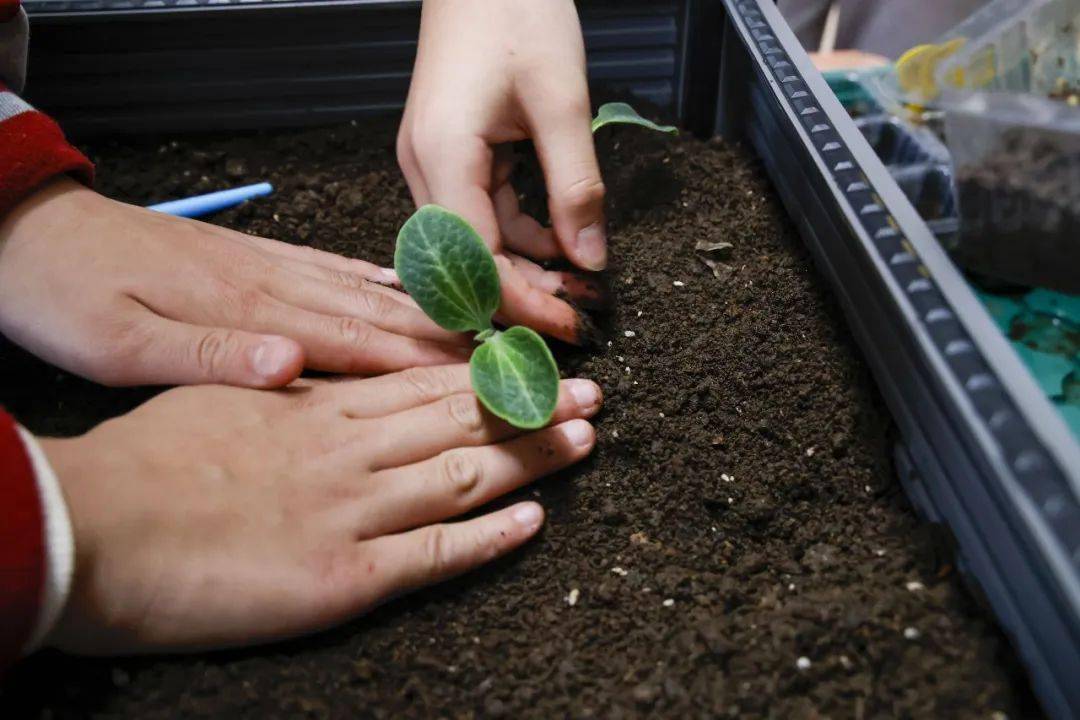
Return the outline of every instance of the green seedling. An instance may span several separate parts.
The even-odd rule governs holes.
[[[632,124],[642,126],[657,131],[672,134],[678,134],[678,129],[673,126],[659,125],[642,117],[628,104],[620,102],[603,104],[598,110],[597,115],[591,122],[591,129],[593,133],[606,125],[613,124]]]
[[[463,218],[439,206],[427,205],[417,210],[402,227],[397,238],[394,265],[404,288],[431,319],[445,329],[456,332],[473,332],[478,345],[470,359],[471,384],[479,399],[491,413],[522,429],[540,429],[550,422],[558,399],[559,373],[553,355],[543,339],[531,329],[519,325],[499,332],[491,321],[499,306],[500,284],[494,258],[475,229]],[[676,128],[657,125],[641,117],[625,102],[602,105],[592,124],[593,132],[609,123],[630,123],[669,133],[677,132]]]
[[[538,334],[529,328],[516,326],[500,332],[493,327],[492,318],[499,305],[500,285],[494,259],[478,233],[462,218],[439,206],[427,205],[419,209],[403,226],[398,236],[394,264],[403,286],[427,315],[443,328],[457,332],[476,332],[475,340],[480,343],[470,358],[471,385],[484,406],[495,415],[520,428],[533,429],[545,426],[550,420],[557,402],[559,378],[558,369],[549,348]]]

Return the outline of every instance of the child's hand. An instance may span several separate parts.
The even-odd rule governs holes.
[[[513,322],[526,324],[564,340],[578,341],[578,318],[570,306],[552,295],[560,290],[575,298],[590,300],[587,284],[566,274],[547,272],[518,255],[538,260],[565,256],[578,267],[596,271],[606,267],[606,241],[603,211],[604,190],[594,150],[582,33],[572,0],[424,0],[418,56],[398,141],[398,159],[417,205],[435,203],[451,209],[469,220],[497,254],[503,290],[502,313]],[[519,210],[517,195],[509,182],[512,161],[500,145],[528,138],[535,143],[547,184],[553,229],[545,228]]]
[[[93,380],[112,385],[221,383],[262,388],[286,385],[306,367],[334,372],[372,374],[418,366],[458,362],[468,357],[467,339],[436,327],[405,294],[378,284],[394,280],[393,273],[362,261],[246,235],[196,221],[179,219],[110,200],[66,179],[59,179],[21,204],[0,223],[0,332],[48,361]]]
[[[595,444],[595,431],[587,421],[601,406],[600,388],[586,380],[563,380],[552,427],[525,434],[485,413],[469,386],[468,365],[416,369],[372,379],[344,381],[300,381],[283,391],[263,392],[218,386],[174,389],[76,439],[40,442],[64,491],[75,535],[76,563],[72,597],[47,643],[74,652],[114,654],[219,647],[270,640],[318,630],[343,621],[407,591],[460,574],[513,550],[535,534],[544,520],[541,506],[529,501],[457,523],[439,524],[585,457]]]

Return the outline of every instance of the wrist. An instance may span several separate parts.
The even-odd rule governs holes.
[[[47,237],[70,218],[88,209],[87,204],[98,194],[64,174],[52,178],[14,206],[0,218],[0,249],[22,237]]]

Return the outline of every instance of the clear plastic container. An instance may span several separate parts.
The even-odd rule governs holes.
[[[1080,39],[1080,0],[996,0],[952,31],[958,48],[935,65],[935,75],[940,94],[935,103],[944,111],[943,134],[953,160],[960,216],[960,233],[950,249],[958,263],[983,275],[1013,283],[1080,294]]]

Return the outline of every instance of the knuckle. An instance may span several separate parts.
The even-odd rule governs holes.
[[[337,332],[346,344],[353,346],[365,346],[370,342],[372,331],[372,327],[366,323],[355,318],[349,317],[340,317],[336,319]]]
[[[359,276],[351,272],[335,269],[327,270],[329,281],[334,284],[348,288],[358,289],[363,286],[363,279]]]
[[[443,482],[454,498],[462,498],[471,494],[481,481],[482,469],[476,458],[462,450],[453,450],[443,453],[441,460],[441,470]]]
[[[154,337],[141,323],[131,320],[115,321],[105,334],[107,339],[103,342],[87,344],[79,353],[80,364],[86,369],[84,373],[103,385],[113,387],[130,384],[147,352],[154,344]]]
[[[452,421],[456,423],[462,430],[470,435],[478,434],[484,428],[484,419],[479,402],[474,395],[462,394],[451,397],[447,403],[447,411]]]
[[[434,576],[440,576],[446,574],[452,566],[453,543],[445,526],[439,525],[430,526],[424,539],[423,548],[424,560],[430,574]]]
[[[239,344],[238,339],[233,331],[225,330],[213,330],[204,334],[197,342],[194,348],[194,361],[197,368],[207,377],[216,378],[220,376],[229,357],[235,353]]]
[[[311,553],[308,564],[311,577],[310,594],[308,598],[312,612],[319,621],[325,622],[332,621],[339,613],[342,603],[341,599],[347,597],[356,602],[351,596],[355,593],[356,579],[356,560],[352,553],[344,549],[327,547],[314,549]]]
[[[444,163],[442,158],[444,149],[442,143],[432,139],[420,140],[415,146],[416,162],[417,170],[425,176],[429,183],[436,182],[441,177],[437,174]]]
[[[565,89],[559,88],[563,96],[559,101],[557,106],[562,117],[572,117],[591,116],[591,108],[587,90],[587,85],[584,75],[576,75],[570,78],[561,81],[567,85]],[[569,92],[575,89],[579,92]]]
[[[598,175],[590,174],[575,181],[566,187],[561,194],[564,202],[571,207],[581,209],[596,207],[603,203],[606,190],[602,180]]]
[[[247,318],[255,316],[262,305],[265,297],[262,291],[253,285],[240,286],[222,279],[218,289],[218,294],[227,306],[240,317]]]
[[[445,374],[437,369],[426,367],[415,367],[401,372],[401,378],[410,386],[417,397],[424,401],[432,401],[449,394],[452,390]]]
[[[396,308],[394,307],[397,303],[381,293],[367,290],[358,290],[355,294],[358,307],[364,316],[374,321],[385,321],[391,318]]]

